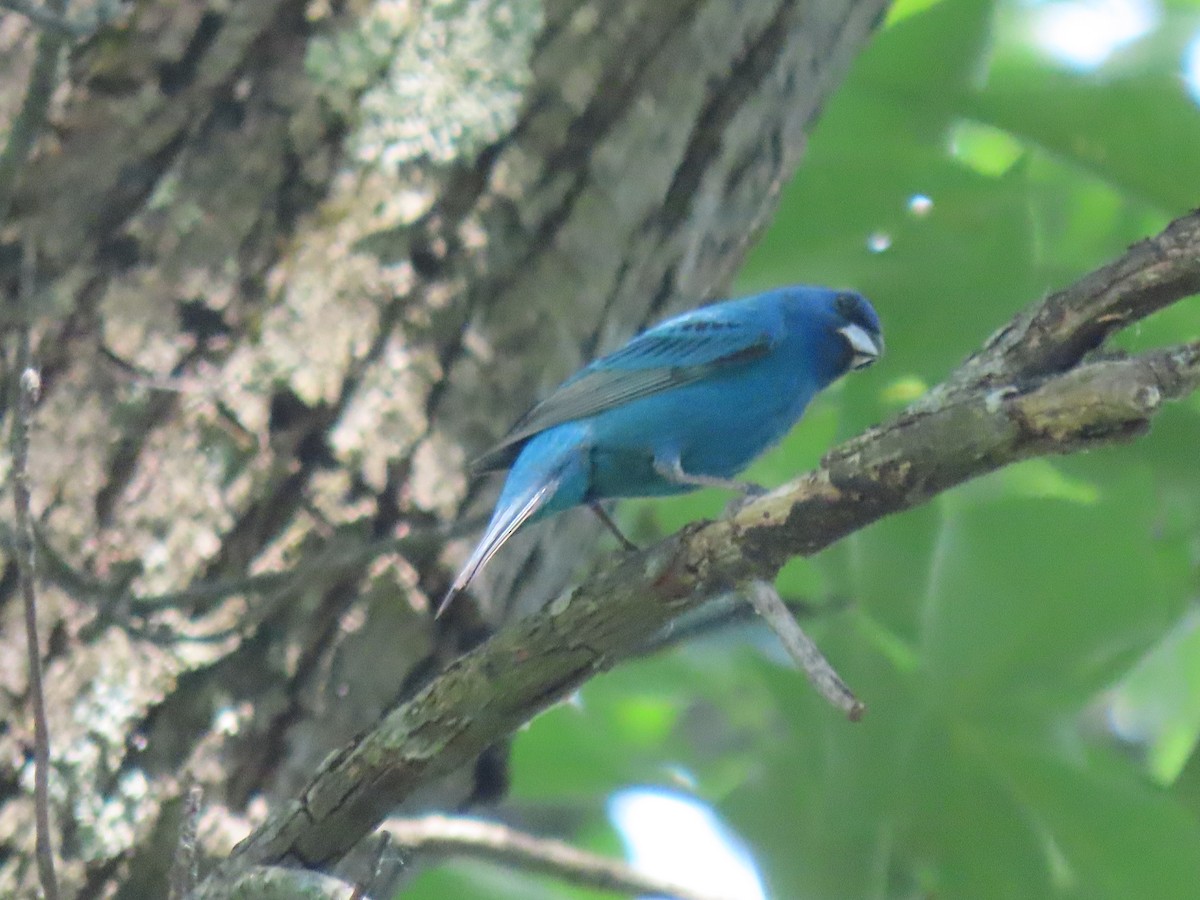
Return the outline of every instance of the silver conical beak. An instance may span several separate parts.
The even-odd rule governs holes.
[[[883,338],[878,334],[871,334],[857,324],[851,324],[837,330],[845,338],[852,352],[850,368],[858,370],[868,366],[881,356],[884,349]]]

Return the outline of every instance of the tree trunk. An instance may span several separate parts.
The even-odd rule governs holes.
[[[483,615],[464,601],[436,625],[429,614],[488,511],[495,485],[469,486],[463,465],[564,374],[667,311],[719,295],[798,160],[806,129],[882,13],[882,0],[654,0],[426,0],[422,2],[143,2],[72,49],[43,134],[0,229],[0,287],[15,297],[22,245],[36,248],[36,353],[44,379],[31,450],[32,505],[39,524],[40,588],[61,878],[69,896],[163,897],[187,783],[205,788],[199,835],[203,855],[222,857],[276,801],[297,793],[319,762],[492,628],[538,605],[567,582],[596,533],[589,516],[568,516],[511,544],[475,587]],[[11,529],[7,526],[0,600],[0,895],[35,896],[28,698]],[[34,28],[12,13],[0,17],[0,121],[7,131],[21,102],[34,52]],[[415,807],[448,807],[503,792],[502,753],[426,794]]]

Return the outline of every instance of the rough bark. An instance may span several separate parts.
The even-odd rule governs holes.
[[[461,1],[435,3],[145,2],[70,50],[43,134],[0,228],[0,291],[15,292],[20,243],[37,246],[37,350],[45,386],[30,453],[44,573],[41,595],[63,885],[76,896],[163,896],[186,784],[205,788],[198,837],[203,854],[220,858],[268,811],[306,784],[319,763],[487,632],[466,603],[435,629],[428,610],[467,544],[445,540],[449,524],[487,509],[486,491],[470,492],[462,466],[536,396],[584,359],[674,306],[718,294],[798,160],[807,127],[880,16],[883,0]],[[0,592],[0,718],[0,894],[32,896],[34,875],[28,777],[28,701],[11,554],[7,550]],[[488,626],[514,616],[519,572],[522,603],[535,604],[561,590],[595,527],[582,516],[516,544],[483,583]],[[16,15],[0,17],[0,130],[14,120],[32,61],[34,31]],[[455,803],[480,790],[469,753],[407,800],[414,808]]]

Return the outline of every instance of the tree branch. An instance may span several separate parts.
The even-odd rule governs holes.
[[[536,837],[502,824],[469,818],[431,815],[413,819],[388,819],[381,827],[395,843],[413,850],[445,855],[464,855],[496,862],[514,868],[546,874],[580,886],[635,895],[648,895],[686,900],[720,900],[717,895],[670,883],[642,873],[620,861],[583,851],[557,840]]]
[[[185,900],[197,880],[197,832],[204,790],[198,785],[192,782],[184,795],[178,838],[170,872],[168,900]]]
[[[1064,359],[1063,346],[1082,348],[1077,339],[1029,338],[1049,354],[1010,351],[1011,364],[996,362],[987,378],[972,382],[959,371],[950,380],[964,385],[935,405],[924,405],[831,451],[817,470],[745,506],[729,519],[693,524],[647,551],[613,559],[582,584],[454,662],[418,694],[385,716],[376,728],[325,762],[305,791],[238,846],[217,874],[225,878],[254,863],[279,863],[319,867],[339,858],[420,785],[454,770],[598,673],[623,659],[675,616],[752,579],[771,579],[791,556],[812,554],[884,516],[919,505],[941,491],[1014,462],[1041,455],[1070,453],[1143,434],[1164,400],[1183,396],[1200,385],[1200,341],[1125,359],[1104,359],[1032,381],[1030,360]],[[1200,210],[1173,224],[1158,237],[1135,246],[1121,259],[1020,315],[1000,333],[1032,332],[1031,322],[1066,323],[1038,331],[1039,335],[1108,334],[1105,321],[1085,328],[1087,316],[1105,318],[1118,312],[1124,325],[1193,292],[1200,267]],[[1119,283],[1100,293],[1093,287],[1104,272],[1121,272]],[[995,338],[969,368],[1000,344]]]
[[[761,617],[758,611],[737,594],[727,594],[713,599],[685,616],[672,620],[664,629],[650,637],[631,656],[648,656],[667,651],[673,647],[703,639],[716,634],[760,621]],[[843,611],[854,604],[851,598],[834,596],[822,601],[815,601],[801,597],[780,597],[791,619],[812,619]]]
[[[1138,242],[1117,260],[1099,268],[1020,314],[989,338],[984,347],[916,406],[925,409],[939,402],[949,392],[986,384],[1004,384],[1061,371],[1078,362],[1087,352],[1101,345],[1108,336],[1184,297],[1200,292],[1200,211],[1195,211],[1172,222],[1158,235]]]
[[[358,900],[364,896],[358,888],[322,873],[268,866],[258,866],[249,868],[232,881],[210,891],[205,896],[222,900]]]
[[[30,699],[34,722],[34,777],[36,844],[36,855],[39,878],[46,900],[58,900],[59,894],[51,829],[49,789],[50,741],[42,674],[40,641],[38,635],[36,584],[37,573],[28,471],[30,436],[34,409],[40,392],[40,377],[32,361],[29,319],[32,315],[35,289],[34,252],[31,244],[27,242],[23,253],[19,299],[21,322],[17,332],[15,395],[12,407],[16,412],[11,425],[12,488],[16,528],[15,543],[19,582],[23,603]]]
[[[779,639],[785,649],[823,698],[853,721],[859,721],[865,712],[865,707],[830,664],[815,643],[805,633],[773,585],[763,580],[755,580],[748,585],[745,591],[748,601]]]

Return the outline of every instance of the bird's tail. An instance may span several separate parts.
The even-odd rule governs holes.
[[[572,421],[535,436],[522,450],[511,470],[484,535],[439,605],[435,615],[440,616],[454,599],[468,586],[480,570],[521,526],[536,517],[565,509],[583,502],[588,490],[589,471],[587,464],[591,426]]]
[[[545,505],[557,490],[558,480],[540,484],[537,489],[511,503],[498,506],[486,532],[457,576],[436,610],[435,617],[440,617],[453,601],[470,583],[482,568],[517,530]]]

